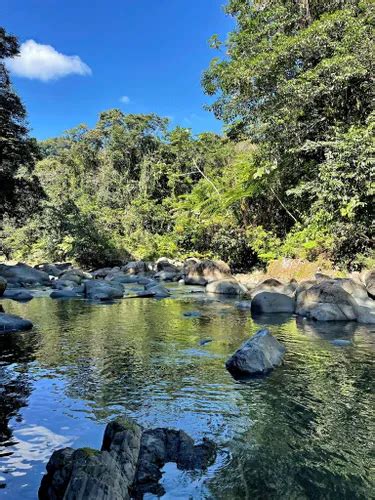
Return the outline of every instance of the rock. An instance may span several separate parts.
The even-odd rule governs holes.
[[[239,284],[236,280],[232,279],[221,279],[223,280],[214,281],[207,284],[206,288],[206,292],[210,293],[230,295],[241,295],[247,292],[246,288],[244,286]]]
[[[355,303],[350,294],[332,280],[328,281],[324,281],[298,294],[296,298],[296,314],[321,321],[331,321],[356,320]]]
[[[142,428],[132,420],[128,418],[118,418],[114,421],[109,423],[105,430],[101,451],[108,451],[111,455],[115,457],[120,466],[122,474],[126,479],[127,484],[130,486],[134,481],[141,445]]]
[[[127,264],[121,268],[122,271],[127,274],[140,274],[144,273],[148,271],[148,267],[146,263],[143,261],[132,261]]]
[[[274,278],[269,278],[260,283],[250,290],[250,294],[253,299],[257,294],[265,292],[276,293],[288,295],[292,297],[294,295],[297,285],[293,282],[287,285]]]
[[[358,299],[354,301],[355,303],[354,307],[356,315],[357,321],[364,324],[375,324],[375,301],[369,298],[365,300]]]
[[[367,291],[371,298],[375,299],[375,270],[371,270],[364,273],[364,283]]]
[[[9,289],[4,292],[3,297],[9,299],[21,302],[25,302],[29,301],[33,299],[33,295],[30,293],[22,289]]]
[[[201,317],[203,315],[198,311],[187,311],[182,314],[186,317],[195,318]]]
[[[57,289],[72,288],[77,287],[77,282],[75,281],[59,279],[58,279],[51,282],[51,285],[53,289]]]
[[[78,293],[73,290],[70,290],[67,289],[63,290],[58,290],[51,292],[50,297],[50,298],[55,299],[75,298],[79,298],[80,296]]]
[[[267,373],[277,366],[281,365],[285,351],[285,347],[274,338],[266,328],[258,331],[255,335],[245,342],[232,356],[226,363],[226,367],[231,373],[247,375],[261,375]]]
[[[289,296],[284,294],[278,293],[267,292],[263,292],[255,295],[251,303],[251,311],[254,313],[294,313],[295,309],[295,300]]]
[[[213,342],[212,341],[212,339],[208,338],[207,339],[203,339],[199,341],[199,345],[203,346],[208,344],[209,343]]]
[[[335,284],[339,286],[349,293],[354,299],[364,300],[368,300],[368,294],[366,289],[364,285],[356,282],[349,278],[337,278],[333,280],[329,280],[330,283]]]
[[[117,419],[106,426],[101,451],[84,448],[76,450],[66,448],[53,453],[47,465],[47,474],[43,477],[39,491],[39,500],[120,500],[132,498],[141,498],[145,492],[164,492],[158,482],[162,475],[161,468],[168,462],[176,462],[179,469],[204,469],[215,460],[216,454],[215,444],[205,438],[201,444],[195,445],[191,437],[182,431],[161,428],[143,431],[141,427],[129,419]]]
[[[32,268],[32,267],[22,263],[15,264],[17,265],[12,265],[0,264],[0,275],[7,280],[8,284],[12,283],[18,286],[29,285],[50,285],[50,280],[48,274],[42,271]]]
[[[301,293],[304,291],[309,289],[314,286],[318,284],[318,282],[314,280],[306,280],[300,282],[296,289],[295,294],[296,297]]]
[[[91,274],[93,278],[104,278],[108,275],[112,273],[116,273],[121,271],[120,267],[115,267],[113,268],[109,267],[105,267],[107,268],[103,268],[95,270],[91,273]]]
[[[181,277],[181,273],[179,272],[163,270],[158,272],[154,275],[154,279],[160,280],[163,281],[172,281],[170,282],[178,281]]]
[[[145,288],[148,292],[152,292],[156,298],[165,298],[170,296],[171,294],[168,289],[158,284],[154,285],[152,282],[150,285],[146,285]]]
[[[243,310],[250,310],[251,308],[251,301],[249,300],[243,300],[235,303],[236,307]]]
[[[70,456],[71,448],[67,448],[54,453],[47,466],[48,473],[42,480],[39,495],[39,500],[82,500],[86,499],[95,500],[120,500],[129,499],[128,483],[121,472],[120,466],[114,457],[109,452],[99,452],[95,450],[85,448],[76,450]]]
[[[85,297],[92,300],[110,300],[119,298],[123,298],[124,292],[123,287],[119,284],[112,283],[100,280],[87,280],[84,284],[84,289]]]
[[[92,275],[88,273],[86,273],[79,269],[70,269],[62,274],[60,277],[60,280],[68,281],[73,282],[78,285],[85,279],[92,279]]]
[[[59,277],[62,273],[63,275],[64,270],[58,267],[57,265],[48,263],[42,263],[44,264],[39,264],[33,267],[36,269],[42,271],[46,273],[50,276]]]
[[[134,483],[134,488],[140,496],[148,491],[162,497],[164,490],[158,483],[162,476],[161,468],[168,462],[175,462],[178,468],[183,470],[204,469],[214,462],[216,455],[216,447],[210,440],[204,439],[202,444],[194,445],[193,439],[184,432],[171,429],[159,428],[157,429],[147,430],[142,434],[140,455]]]
[[[231,272],[229,266],[225,263],[221,261],[214,261],[208,260],[198,261],[195,259],[188,259],[184,264],[183,273],[185,276],[185,284],[190,285],[201,285],[203,286],[210,282],[225,279],[232,278]]]
[[[0,276],[0,298],[3,295],[7,287],[7,280],[4,278]]]
[[[18,316],[4,313],[0,313],[0,334],[5,333],[19,331],[25,331],[30,329],[34,326],[31,321],[24,319]]]
[[[162,257],[163,258],[159,258],[156,262],[156,270],[157,272],[164,271],[169,272],[178,273],[182,270],[183,266],[183,264],[181,263],[168,258]]]
[[[352,345],[352,343],[350,340],[340,339],[333,339],[333,340],[329,342],[334,345],[339,347],[343,347]]]
[[[320,272],[316,272],[318,273],[315,273],[315,280],[319,283],[323,281],[332,280],[332,277],[326,274]]]

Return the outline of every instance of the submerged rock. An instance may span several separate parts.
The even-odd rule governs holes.
[[[73,290],[66,289],[64,290],[58,290],[51,292],[50,297],[50,298],[55,299],[75,298],[80,298],[81,296],[80,294]]]
[[[205,438],[201,444],[195,445],[191,437],[182,431],[161,428],[145,431],[131,419],[121,418],[108,424],[104,434],[101,451],[84,448],[76,450],[67,448],[53,452],[47,466],[47,474],[43,477],[39,491],[39,500],[77,500],[81,499],[100,500],[120,500],[142,496],[145,492],[156,492],[161,495],[164,489],[157,483],[162,475],[161,468],[168,462],[175,462],[180,469],[203,469],[212,463],[216,456],[214,444]]]
[[[267,328],[259,331],[242,345],[231,357],[226,363],[226,367],[231,373],[243,375],[261,375],[267,373],[277,366],[281,365],[286,348],[273,337]]]
[[[281,293],[269,292],[262,292],[257,294],[256,294],[251,303],[251,311],[254,313],[294,313],[295,309],[295,300],[289,296]]]
[[[32,322],[15,315],[7,314],[0,311],[0,334],[18,331],[23,331],[31,329],[33,326]]]
[[[352,343],[350,340],[342,339],[335,339],[329,342],[334,345],[339,347],[343,347],[352,345]]]

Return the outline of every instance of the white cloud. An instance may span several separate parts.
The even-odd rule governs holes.
[[[20,55],[6,61],[7,66],[11,72],[18,76],[33,79],[38,79],[44,81],[55,80],[71,74],[86,75],[90,75],[92,72],[89,66],[82,61],[79,56],[69,56],[58,52],[52,46],[40,44],[32,40],[27,40],[20,46]]]
[[[128,104],[130,102],[130,98],[127,96],[125,95],[120,97],[120,102],[124,104]]]

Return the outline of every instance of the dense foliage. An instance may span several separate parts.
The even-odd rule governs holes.
[[[116,109],[102,112],[94,129],[81,125],[60,137],[40,143],[41,160],[36,163],[35,173],[44,193],[37,211],[31,202],[27,222],[9,208],[3,226],[3,252],[19,259],[73,259],[87,266],[111,263],[131,257],[150,259],[163,255],[177,257],[192,255],[221,258],[240,271],[281,256],[315,259],[322,257],[352,268],[370,265],[374,255],[373,211],[374,173],[373,50],[374,3],[370,0],[257,0],[229,0],[226,10],[236,20],[236,28],[229,36],[225,46],[214,35],[210,44],[226,55],[215,59],[202,78],[206,94],[217,96],[211,110],[226,124],[224,137],[209,133],[193,137],[190,130],[178,127],[171,130],[167,120],[155,115],[127,115]],[[0,168],[14,197],[13,181],[33,163],[36,153],[22,123],[25,111],[11,88],[5,69],[1,64],[2,113],[9,107],[13,110],[2,120],[0,134],[2,141],[11,134],[17,137],[15,150],[3,149]],[[2,31],[0,35],[0,59],[17,53],[17,41]],[[3,213],[5,209],[5,189],[1,187]]]

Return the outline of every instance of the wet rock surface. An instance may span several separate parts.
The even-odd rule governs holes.
[[[165,492],[159,482],[162,476],[161,468],[168,462],[175,462],[178,468],[185,470],[204,469],[214,462],[216,455],[214,443],[206,439],[200,444],[195,444],[192,438],[182,431],[165,428],[145,430],[130,419],[120,418],[108,424],[105,430],[101,451],[84,448],[80,449],[64,448],[53,453],[46,467],[47,473],[42,480],[39,491],[39,500],[73,500],[87,499],[91,500],[141,498],[148,492],[161,495]]]
[[[30,330],[33,326],[32,322],[26,319],[22,319],[21,317],[15,315],[9,314],[3,313],[5,312],[0,312],[0,334],[5,333]]]
[[[262,375],[268,373],[277,366],[281,365],[286,348],[266,329],[261,329],[255,335],[245,342],[229,359],[226,363],[226,368],[233,374],[249,376]]]

